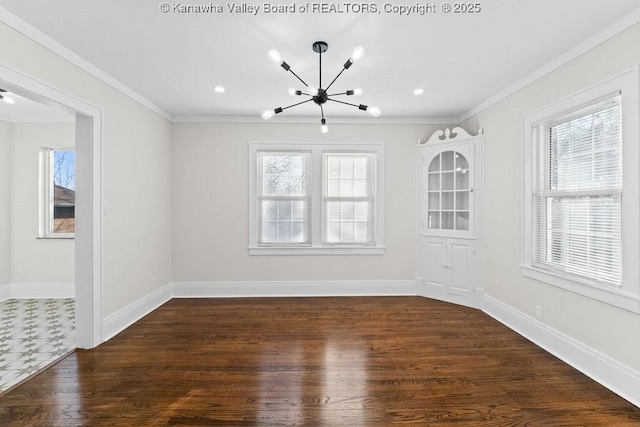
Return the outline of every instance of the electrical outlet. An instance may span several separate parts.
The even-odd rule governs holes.
[[[536,306],[535,309],[535,315],[536,319],[542,321],[543,319],[543,308],[540,306]]]

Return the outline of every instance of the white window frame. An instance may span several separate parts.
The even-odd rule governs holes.
[[[522,133],[523,149],[523,238],[521,271],[523,275],[603,302],[635,312],[640,314],[640,264],[638,257],[640,250],[640,173],[637,166],[640,162],[640,88],[638,67],[637,67],[598,85],[523,117]],[[621,95],[623,164],[622,217],[623,228],[622,237],[622,283],[620,287],[607,285],[572,274],[544,268],[534,262],[535,228],[536,154],[537,141],[534,136],[536,128],[540,125],[595,104],[604,99]]]
[[[309,246],[311,237],[309,222],[311,202],[310,188],[306,188],[305,194],[296,196],[290,195],[266,195],[263,193],[264,187],[262,165],[261,161],[256,163],[259,169],[257,176],[258,180],[257,187],[257,194],[258,204],[257,208],[258,222],[258,245],[267,247],[289,246],[293,245],[298,246]],[[302,201],[306,203],[306,208],[304,216],[304,221],[306,225],[304,234],[305,238],[303,242],[295,243],[288,243],[266,242],[262,241],[263,210],[261,205],[265,201]],[[305,157],[305,172],[309,177],[312,171],[311,158],[311,153],[308,151],[290,151],[284,152],[281,150],[259,150],[257,156],[262,157],[262,155],[292,154]]]
[[[323,171],[322,182],[323,186],[322,201],[323,211],[322,215],[323,231],[323,244],[334,246],[340,245],[347,246],[370,246],[375,245],[375,230],[376,226],[375,222],[376,194],[376,181],[374,173],[377,169],[376,152],[362,151],[355,152],[351,151],[323,151],[323,156],[322,163]],[[333,202],[367,202],[370,207],[367,220],[368,226],[367,234],[371,237],[372,241],[368,242],[329,242],[327,238],[328,217],[327,204]],[[368,164],[367,177],[367,196],[337,196],[329,197],[328,157],[333,155],[340,157],[359,156],[366,156]]]
[[[40,179],[39,194],[39,233],[38,238],[43,239],[75,239],[75,233],[53,232],[53,215],[54,195],[53,164],[54,159],[52,154],[56,151],[75,151],[75,147],[43,147],[40,149],[39,162]]]
[[[250,255],[383,255],[385,248],[384,241],[384,144],[380,142],[366,143],[312,142],[308,143],[286,142],[249,142],[249,243],[248,247]],[[309,171],[310,175],[307,182],[310,199],[309,222],[310,242],[306,244],[278,245],[259,245],[260,222],[259,187],[260,183],[258,153],[263,151],[288,152],[311,152]],[[324,204],[323,159],[325,153],[375,153],[374,213],[372,227],[375,238],[373,244],[345,243],[323,243]]]

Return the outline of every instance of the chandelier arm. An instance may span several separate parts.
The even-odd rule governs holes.
[[[347,92],[343,92],[341,93],[329,94],[326,96],[333,96],[348,95],[348,93]]]
[[[364,109],[361,107],[363,106],[362,104],[358,105],[355,104],[342,101],[328,98],[327,100],[330,101],[347,105],[355,107],[360,109]],[[366,110],[366,106],[364,106],[365,108]]]
[[[328,90],[333,84],[341,75],[347,68],[343,68],[338,74],[327,87],[325,90]]]
[[[323,119],[324,121],[325,117],[324,116],[323,105],[320,105],[321,113],[321,119]]]
[[[310,99],[297,103],[293,104],[286,107],[281,107],[281,110],[285,110],[299,105],[304,104],[313,100],[314,99]]]
[[[310,86],[303,80],[291,69],[289,69],[289,73],[290,72],[306,87]]]

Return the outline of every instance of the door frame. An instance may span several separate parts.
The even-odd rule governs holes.
[[[76,347],[81,348],[92,348],[103,342],[102,291],[102,167],[102,110],[86,103],[73,96],[4,66],[0,65],[0,82],[3,88],[20,96],[47,106],[58,109],[75,116],[76,170],[76,217],[75,248],[75,283]]]

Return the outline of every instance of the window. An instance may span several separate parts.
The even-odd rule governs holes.
[[[41,153],[41,180],[40,237],[47,238],[69,238],[74,236],[75,230],[75,151],[71,149],[62,149],[42,148]]]
[[[258,164],[261,169],[259,176],[260,182],[260,193],[259,197],[260,211],[260,234],[259,243],[272,245],[295,244],[309,244],[308,219],[309,197],[306,182],[309,159],[309,152],[304,153],[288,152],[260,152]]]
[[[548,267],[594,280],[609,286],[621,286],[622,214],[622,152],[620,96],[617,96],[554,122],[539,125],[535,128],[538,153],[538,173],[535,194],[535,218],[536,228],[534,262]]]
[[[250,143],[250,236],[249,249],[251,255],[297,254],[382,254],[384,249],[382,220],[383,216],[382,182],[383,144],[300,144]]]
[[[324,213],[324,234],[324,242],[330,244],[375,244],[373,229],[374,187],[375,155],[371,153],[324,153],[324,195],[323,199]]]
[[[638,228],[624,218],[638,218],[640,210],[637,186],[639,175],[633,158],[637,156],[638,116],[637,83],[632,79],[622,76],[526,117],[524,122],[525,164],[525,192],[523,270],[525,275],[636,311],[640,309],[637,260],[632,259],[638,252]]]

